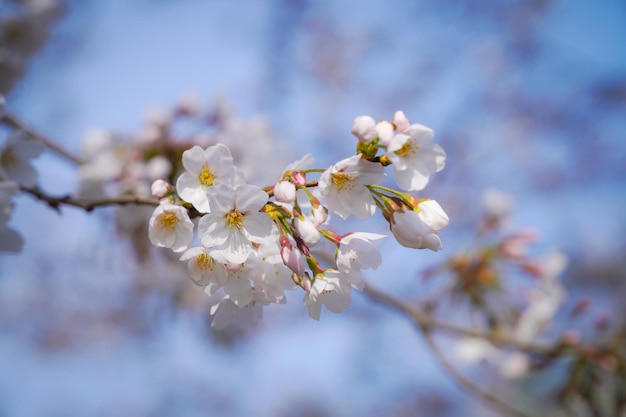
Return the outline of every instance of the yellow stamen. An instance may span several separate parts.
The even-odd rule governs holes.
[[[215,175],[214,173],[209,166],[205,163],[203,166],[202,171],[199,176],[200,183],[205,186],[212,186],[214,183],[215,179]]]
[[[415,142],[415,138],[410,138],[405,142],[399,150],[393,152],[400,156],[405,156],[409,154],[414,155],[419,147]]]
[[[164,212],[157,217],[156,223],[157,227],[167,230],[167,231],[171,231],[178,222],[179,220],[175,213],[171,212]]]
[[[346,173],[341,172],[331,174],[331,180],[334,185],[341,191],[346,190],[350,190],[354,188],[354,178],[350,175]]]
[[[238,227],[236,228],[240,229],[243,227],[244,223],[244,214],[243,214],[238,210],[233,210],[226,215],[226,221],[227,223],[229,228]]]
[[[204,270],[213,270],[214,261],[212,257],[205,253],[200,253],[196,258],[196,264],[199,269]]]

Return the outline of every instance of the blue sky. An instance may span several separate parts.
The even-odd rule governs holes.
[[[596,260],[623,252],[626,204],[624,161],[626,120],[598,110],[600,137],[587,138],[573,129],[533,129],[534,121],[504,120],[505,108],[489,113],[484,98],[498,99],[521,88],[543,106],[547,95],[560,108],[593,109],[577,86],[598,79],[625,78],[626,5],[622,2],[555,1],[541,18],[503,25],[472,13],[421,2],[325,1],[310,3],[302,12],[282,1],[204,1],[114,1],[71,7],[26,77],[8,97],[9,106],[34,127],[79,153],[85,132],[95,128],[135,132],[147,108],[170,108],[183,93],[194,92],[208,106],[217,96],[227,97],[244,119],[262,114],[294,159],[311,151],[324,166],[353,153],[352,118],[365,113],[382,120],[402,108],[411,120],[433,127],[449,156],[447,168],[425,193],[456,207],[451,228],[441,234],[448,249],[464,247],[467,230],[452,228],[472,221],[481,190],[495,185],[515,194],[518,226],[537,226],[542,232],[543,248],[560,247]],[[207,407],[223,407],[224,415],[291,415],[288,405],[297,400],[324,404],[332,416],[362,415],[402,400],[405,391],[456,390],[423,348],[419,336],[406,321],[356,295],[352,311],[339,317],[324,313],[320,323],[309,321],[296,293],[287,305],[269,309],[266,322],[233,350],[217,347],[201,336],[201,327],[186,315],[164,318],[160,328],[147,340],[116,333],[112,341],[96,336],[81,347],[51,353],[38,350],[36,340],[43,324],[27,307],[35,304],[55,320],[62,320],[66,310],[105,309],[124,298],[134,266],[125,256],[126,247],[109,247],[116,239],[108,211],[91,216],[71,209],[59,216],[28,197],[20,197],[11,224],[27,239],[24,253],[0,258],[0,286],[25,326],[8,325],[7,337],[0,337],[0,362],[7,371],[0,380],[0,413],[24,416],[48,414],[86,415],[103,406],[112,407],[110,415],[201,415]],[[384,265],[370,280],[398,289],[413,288],[419,265],[443,260],[446,253],[428,254],[399,249],[390,241],[383,244]],[[76,186],[74,169],[51,155],[38,159],[41,186],[52,193],[67,193]],[[528,67],[509,40],[516,23],[535,34],[535,55]],[[573,175],[580,163],[576,148],[590,149],[587,139],[603,150],[587,175]],[[534,180],[556,172],[573,180],[536,188]],[[484,415],[482,409],[471,400],[462,415]],[[494,0],[485,11],[502,8]],[[470,195],[468,207],[455,205]],[[383,223],[371,227],[383,232]]]

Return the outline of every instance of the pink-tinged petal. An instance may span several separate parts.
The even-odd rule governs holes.
[[[409,120],[408,120],[403,111],[396,111],[393,117],[392,122],[395,126],[398,131],[403,132],[409,128],[410,124]]]
[[[388,145],[395,135],[394,128],[392,124],[386,121],[380,121],[376,126],[376,130],[381,143],[384,147]]]

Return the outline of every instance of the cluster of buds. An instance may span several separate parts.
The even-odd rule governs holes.
[[[362,232],[352,232],[340,235],[328,228],[328,215],[330,211],[345,220],[352,216],[363,221],[380,210],[397,242],[406,247],[436,251],[442,248],[438,232],[448,224],[448,217],[436,201],[418,198],[406,192],[422,190],[426,185],[430,174],[444,169],[445,153],[439,145],[432,143],[433,130],[418,124],[410,125],[403,112],[398,111],[391,121],[376,122],[368,116],[356,117],[352,131],[358,139],[356,154],[323,169],[314,168],[314,159],[308,155],[289,165],[275,184],[264,188],[246,183],[226,145],[194,146],[182,153],[183,172],[174,185],[160,179],[153,184],[152,192],[162,200],[149,221],[149,236],[152,244],[182,253],[181,260],[186,261],[191,279],[211,296],[223,290],[223,299],[212,308],[213,327],[222,328],[238,317],[259,320],[264,305],[285,302],[284,291],[300,287],[305,291],[304,302],[312,319],[319,319],[322,305],[332,312],[339,313],[350,307],[352,289],[363,289],[362,269],[377,269],[382,260],[376,243],[386,235]],[[324,256],[314,255],[312,248],[321,245],[322,239],[331,243],[334,253]],[[386,166],[392,166],[397,184],[402,191],[381,185],[386,180]]]

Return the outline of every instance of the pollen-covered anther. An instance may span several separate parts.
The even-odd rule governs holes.
[[[173,229],[179,220],[175,213],[171,212],[164,212],[157,217],[156,224],[160,228],[169,231],[173,230]]]
[[[350,175],[346,173],[341,172],[331,174],[332,179],[332,183],[335,184],[338,189],[342,191],[345,190],[352,190],[354,187],[354,178]]]
[[[211,169],[209,165],[205,163],[199,176],[200,183],[205,186],[210,186],[214,184],[215,180],[215,174]]]
[[[400,156],[413,155],[415,155],[417,150],[419,147],[419,145],[415,144],[415,139],[411,138],[405,142],[399,150],[395,151],[396,154]]]
[[[242,213],[238,210],[233,210],[226,215],[226,222],[229,228],[237,227],[239,229],[243,228],[244,224],[244,214]]]
[[[199,269],[204,270],[213,270],[214,261],[212,257],[205,253],[200,253],[196,258],[196,264]]]

